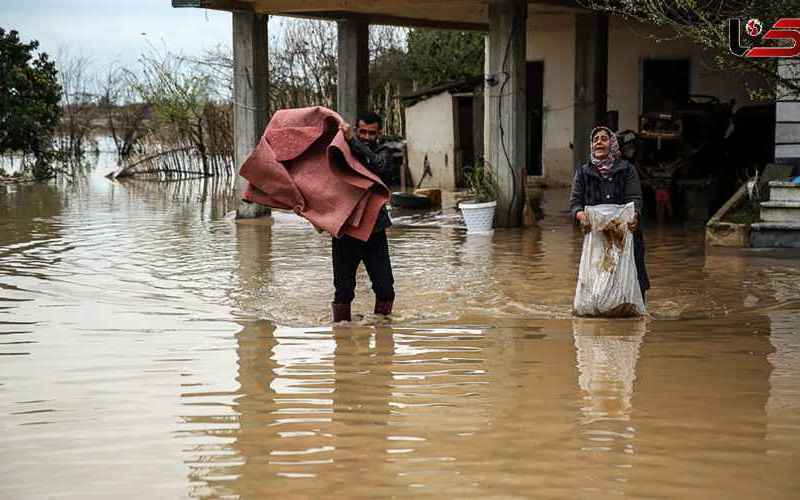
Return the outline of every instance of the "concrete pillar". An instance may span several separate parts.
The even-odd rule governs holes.
[[[369,25],[365,18],[352,17],[338,22],[338,75],[337,98],[337,112],[347,121],[354,125],[358,114],[367,110],[369,94],[369,53],[368,49]]]
[[[489,0],[489,34],[487,40],[487,73],[485,118],[488,143],[486,158],[499,184],[500,190],[495,223],[496,227],[515,227],[520,225],[524,196],[524,185],[523,178],[526,174],[526,56],[527,0]]]
[[[232,13],[233,25],[233,117],[234,163],[236,167],[236,192],[241,193],[246,185],[246,181],[238,175],[242,164],[258,143],[267,123],[269,112],[268,85],[269,81],[268,71],[267,30],[268,15],[238,11]],[[239,202],[236,218],[251,218],[269,214],[269,209],[260,205]]]
[[[591,130],[599,124],[606,124],[607,114],[608,16],[604,14],[591,13],[589,14],[576,14],[575,41],[575,83],[574,132],[573,141],[574,163],[579,164],[588,160],[590,152],[589,142]]]

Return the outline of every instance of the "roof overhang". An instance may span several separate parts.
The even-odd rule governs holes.
[[[375,24],[484,31],[488,30],[488,0],[289,0],[172,0],[172,7],[190,7],[229,11],[243,11],[277,15],[337,20],[358,17],[364,18],[371,24]],[[529,12],[548,13],[561,13],[586,11],[579,6],[579,0],[538,0],[528,4]]]
[[[472,92],[483,84],[483,75],[451,82],[444,82],[438,85],[407,94],[401,96],[401,100],[409,106],[425,100],[436,95],[446,92],[453,94]]]

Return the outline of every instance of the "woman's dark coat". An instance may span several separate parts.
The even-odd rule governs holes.
[[[638,216],[641,222],[642,198],[641,184],[636,170],[633,165],[625,160],[616,160],[607,178],[603,178],[589,162],[577,168],[573,179],[570,200],[570,210],[574,222],[577,213],[587,206],[602,204],[626,204],[633,201]],[[645,247],[641,223],[634,233],[634,253],[638,280],[643,293],[651,287],[645,263]]]

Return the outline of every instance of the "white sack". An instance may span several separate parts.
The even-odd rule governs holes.
[[[636,217],[634,203],[623,205],[606,204],[586,207],[585,211],[592,231],[585,235],[574,302],[574,313],[579,316],[600,316],[613,317],[640,316],[645,314],[645,308],[637,276],[634,254],[633,234],[628,228],[627,224],[634,221]]]

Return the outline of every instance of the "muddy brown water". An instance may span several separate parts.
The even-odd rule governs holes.
[[[8,498],[324,498],[426,497],[431,498],[798,498],[800,485],[800,254],[790,251],[705,251],[701,227],[646,228],[649,267],[654,287],[648,297],[651,317],[644,320],[573,319],[571,309],[582,235],[567,225],[563,192],[547,192],[547,218],[538,229],[496,231],[493,236],[467,236],[448,219],[401,217],[389,234],[398,294],[393,322],[384,324],[368,314],[373,302],[365,275],[361,274],[354,310],[365,317],[349,325],[332,327],[328,322],[331,294],[330,242],[294,216],[238,224],[227,217],[226,186],[200,183],[111,183],[97,173],[73,183],[0,188],[0,498]]]

